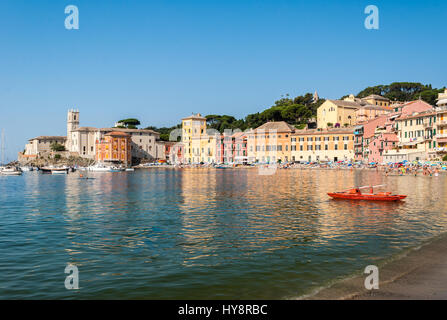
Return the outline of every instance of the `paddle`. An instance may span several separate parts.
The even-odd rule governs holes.
[[[381,184],[383,185],[370,186],[366,186],[350,188],[342,191],[342,192],[351,190],[352,189],[359,189],[374,188],[379,187],[386,186],[386,184]]]

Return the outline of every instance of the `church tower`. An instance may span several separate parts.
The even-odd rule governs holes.
[[[72,109],[68,111],[67,122],[67,144],[66,149],[71,152],[72,144],[72,132],[77,129],[79,128],[80,121],[79,120],[79,110],[76,110]]]

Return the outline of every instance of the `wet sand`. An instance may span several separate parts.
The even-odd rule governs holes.
[[[447,234],[444,234],[433,241],[420,247],[408,251],[399,257],[379,267],[379,289],[370,291],[365,289],[364,282],[367,275],[359,275],[352,278],[341,281],[328,288],[322,290],[315,295],[306,298],[306,299],[355,300],[416,300],[447,299]]]

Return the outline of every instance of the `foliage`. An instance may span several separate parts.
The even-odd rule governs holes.
[[[306,94],[292,98],[287,94],[273,103],[275,104],[260,112],[249,114],[243,119],[238,119],[229,115],[219,115],[213,114],[206,116],[208,127],[222,132],[226,129],[239,129],[243,131],[250,128],[256,128],[269,121],[284,121],[300,129],[305,128],[306,124],[311,121],[315,121],[317,110],[326,100],[320,99],[316,102],[313,101],[313,94],[307,92]],[[430,84],[424,85],[420,83],[406,82],[395,82],[388,85],[379,85],[366,88],[359,93],[357,97],[362,98],[372,94],[381,95],[393,101],[408,101],[415,100],[420,98],[432,105],[436,104],[437,94],[441,92],[445,89],[434,89]],[[159,132],[161,140],[168,141],[170,132],[175,129],[182,128],[180,124],[169,128],[163,127],[162,128],[150,127],[146,128]],[[328,127],[334,127],[334,123],[328,123]],[[335,124],[339,128],[342,124]],[[123,119],[120,123],[125,124]],[[137,120],[135,119],[125,119],[128,120]]]
[[[442,161],[447,161],[447,155],[444,155],[442,159]]]
[[[144,129],[148,130],[152,130],[157,132],[160,133],[160,140],[165,141],[169,141],[171,131],[175,129],[181,128],[181,124],[178,124],[178,125],[171,127],[162,127],[158,128],[154,126],[150,126]]]
[[[142,124],[140,122],[138,119],[132,118],[127,118],[129,119],[125,119],[118,121],[118,125],[117,128],[121,128],[124,127],[130,129],[137,129],[138,126]]]
[[[55,142],[50,145],[50,149],[55,152],[59,152],[66,151],[65,146],[60,144],[56,142]]]
[[[380,95],[385,97],[393,101],[400,101],[402,102],[416,100],[420,98],[421,99],[432,105],[436,104],[436,100],[438,93],[443,92],[444,89],[433,89],[431,84],[425,85],[420,83],[406,82],[395,82],[388,85],[380,85],[367,88],[358,93],[357,98],[363,98],[369,95],[374,94]]]

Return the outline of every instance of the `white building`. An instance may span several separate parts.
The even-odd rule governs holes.
[[[51,151],[51,143],[57,143],[65,146],[66,150],[83,158],[95,159],[96,151],[96,143],[102,139],[104,135],[113,131],[125,132],[131,135],[132,145],[132,158],[136,159],[152,161],[165,159],[164,145],[159,140],[160,134],[152,130],[139,129],[109,128],[80,127],[80,114],[79,110],[70,109],[67,115],[67,137],[57,136],[42,136],[31,139],[25,148],[25,155],[38,155],[43,152]]]
[[[39,155],[44,152],[50,152],[51,150],[51,146],[54,142],[55,143],[65,146],[66,144],[66,137],[60,136],[40,136],[29,140],[29,142],[25,147],[25,152],[24,154],[28,156],[33,155]]]

